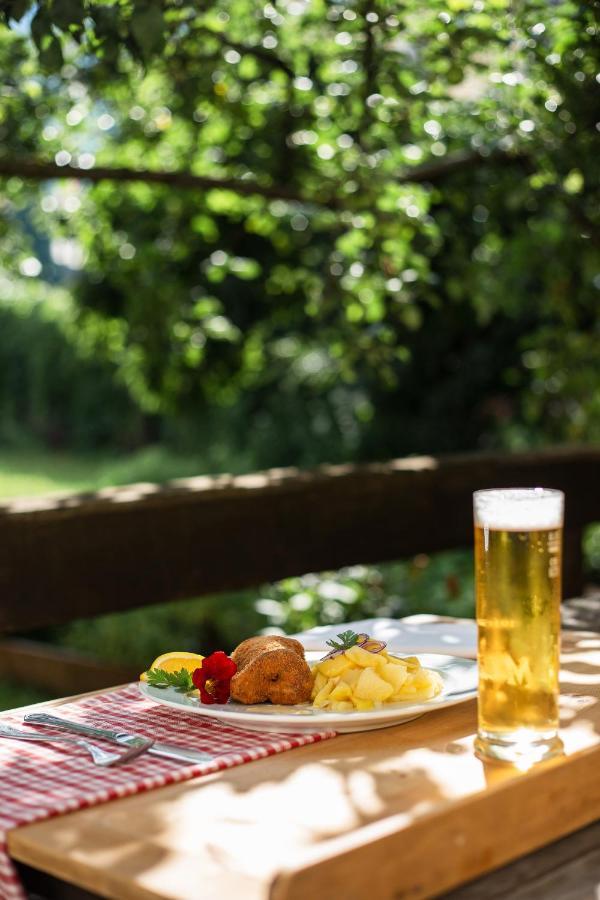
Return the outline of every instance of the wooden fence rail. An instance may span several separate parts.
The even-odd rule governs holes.
[[[283,577],[358,563],[382,562],[416,554],[472,545],[471,493],[486,486],[541,485],[560,488],[566,492],[564,591],[568,597],[581,589],[581,536],[584,525],[600,519],[600,448],[554,448],[540,453],[407,458],[371,465],[324,466],[309,472],[287,469],[237,477],[195,478],[162,486],[145,484],[107,490],[92,494],[5,502],[0,509],[0,633],[8,633],[166,601],[253,586]]]

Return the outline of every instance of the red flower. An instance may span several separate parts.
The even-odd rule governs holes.
[[[230,682],[237,669],[236,663],[223,652],[219,650],[204,658],[201,667],[193,672],[192,679],[194,686],[199,689],[201,702],[205,704],[226,703],[230,694]]]

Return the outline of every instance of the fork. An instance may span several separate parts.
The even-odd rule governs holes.
[[[73,738],[60,735],[49,735],[22,731],[5,724],[0,724],[0,738],[46,743],[53,742],[71,744],[84,748],[90,755],[94,763],[100,766],[107,767],[129,761],[149,749],[154,744],[153,740],[145,739],[143,743],[131,748],[124,753],[108,752],[98,746],[80,738]]]

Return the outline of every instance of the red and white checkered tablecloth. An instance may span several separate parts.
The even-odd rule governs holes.
[[[57,708],[57,715],[110,728],[120,728],[169,743],[208,751],[217,755],[210,763],[189,764],[145,754],[121,766],[102,768],[95,766],[85,751],[73,746],[29,743],[0,739],[0,899],[5,900],[23,900],[25,895],[16,871],[7,853],[7,832],[12,828],[231,767],[335,736],[333,731],[293,734],[269,734],[230,727],[207,717],[183,714],[174,709],[158,705],[143,697],[135,684],[109,692],[64,704]],[[23,725],[21,716],[8,714],[0,720],[35,732],[35,726]]]

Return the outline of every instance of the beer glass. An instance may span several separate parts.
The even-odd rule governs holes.
[[[523,489],[478,490],[474,495],[475,563],[479,679],[477,752],[480,756],[526,766],[559,753],[562,745],[558,737],[558,715],[562,532],[564,497],[562,491],[539,488]]]

